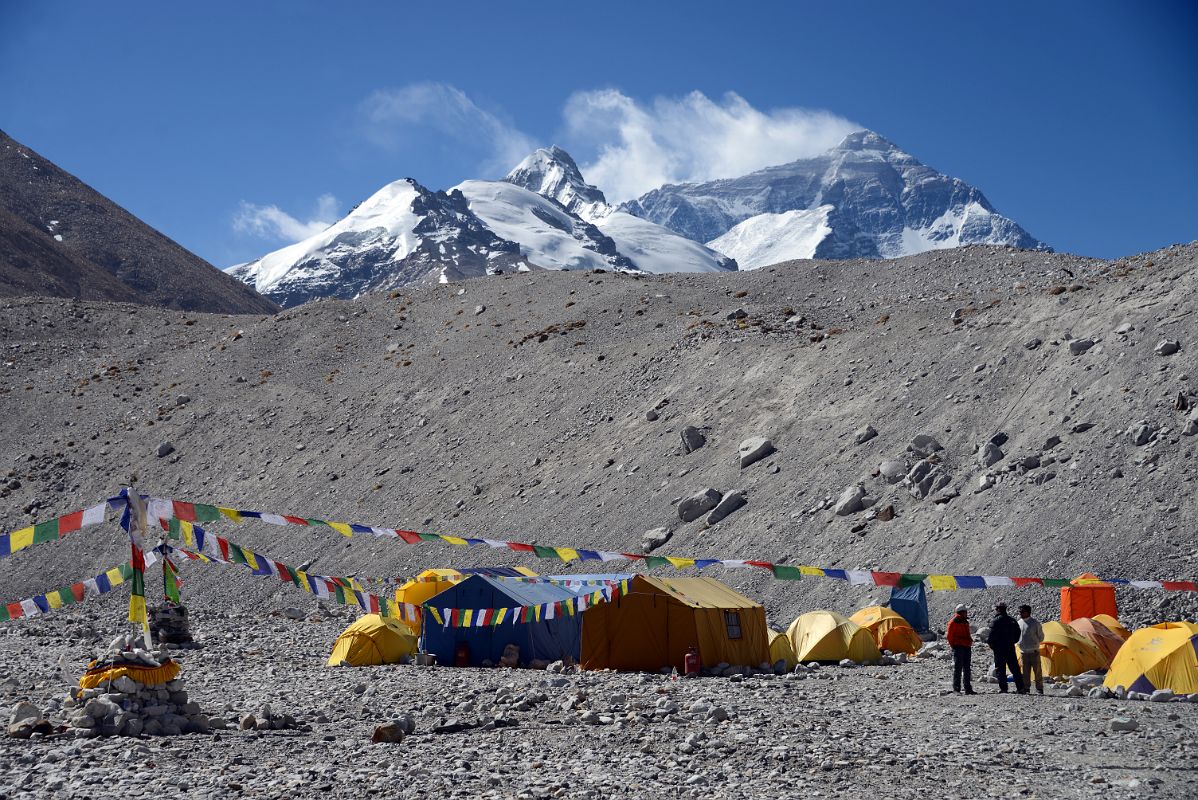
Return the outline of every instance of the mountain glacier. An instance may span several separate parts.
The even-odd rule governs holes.
[[[606,269],[654,273],[726,271],[755,268],[797,258],[887,258],[968,244],[990,244],[1037,250],[1051,249],[994,209],[978,189],[926,166],[876,133],[860,130],[823,155],[763,169],[741,177],[661,187],[620,206],[609,205],[601,189],[587,183],[572,156],[557,146],[536,150],[500,181],[468,180],[447,191],[431,191],[409,178],[388,184],[323,232],[228,271],[282,305],[291,306],[316,297],[344,297],[426,281],[445,282],[509,271],[531,270]]]
[[[858,130],[824,155],[767,168],[741,177],[661,187],[621,206],[622,210],[664,226],[737,259],[742,270],[764,266],[781,254],[809,258],[888,258],[967,244],[994,244],[1034,250],[1051,250],[1014,222],[998,214],[978,189],[926,166],[876,133]],[[798,211],[811,213],[785,216]]]

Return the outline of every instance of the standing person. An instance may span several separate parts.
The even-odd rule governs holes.
[[[1020,637],[1018,643],[1022,664],[1023,693],[1030,693],[1033,670],[1038,694],[1044,695],[1042,662],[1040,657],[1039,648],[1044,639],[1042,624],[1031,615],[1031,605],[1024,604],[1019,607],[1019,618]]]
[[[1007,693],[1007,674],[1008,668],[1013,676],[1016,688],[1019,693],[1024,693],[1025,689],[1021,670],[1016,657],[1015,648],[1020,639],[1021,634],[1019,625],[1007,612],[1007,604],[999,602],[995,607],[996,616],[990,626],[987,643],[993,652],[995,666],[1000,687],[1000,693]]]
[[[955,614],[948,624],[946,638],[953,652],[953,692],[961,692],[963,687],[965,695],[975,694],[971,684],[971,662],[973,641],[965,605],[958,605],[955,610]]]

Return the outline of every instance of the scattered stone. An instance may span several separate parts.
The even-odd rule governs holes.
[[[854,432],[854,439],[856,444],[862,444],[874,438],[878,435],[876,429],[869,423]]]
[[[42,712],[38,707],[26,701],[22,701],[15,705],[10,716],[10,724],[18,723],[30,719],[36,720],[42,718]]]
[[[876,519],[886,522],[891,521],[895,518],[896,514],[895,508],[891,503],[876,511]]]
[[[682,522],[692,522],[707,512],[715,508],[724,495],[714,489],[708,488],[682,500],[678,505],[677,512]]]
[[[167,456],[176,450],[174,446],[170,441],[164,441],[158,445],[155,451],[157,457],[162,458]]]
[[[475,306],[473,312],[475,316],[483,314],[486,310],[486,306],[481,304]]]
[[[992,442],[988,442],[980,449],[978,459],[979,463],[983,468],[987,468],[997,463],[1003,459],[1005,455],[1001,449]]]
[[[742,469],[766,457],[774,452],[774,445],[770,439],[762,437],[753,437],[740,442],[739,449],[740,468]]]
[[[1124,322],[1115,329],[1114,333],[1118,335],[1126,335],[1135,330],[1135,326],[1130,323]]]
[[[747,494],[743,491],[732,492],[724,496],[708,516],[706,522],[709,525],[713,525],[721,521],[737,510],[747,504]]]
[[[698,450],[706,444],[706,438],[698,429],[692,426],[686,426],[680,432],[684,450],[688,454]]]
[[[1033,338],[1026,341],[1023,346],[1029,350],[1034,350],[1038,348],[1042,345],[1042,340],[1039,338]]]
[[[892,484],[901,481],[907,474],[909,467],[906,461],[893,459],[884,461],[879,465],[878,472],[884,478],[886,482]]]
[[[188,395],[184,394],[180,394],[175,398],[175,402],[176,406],[182,406],[190,403],[192,398]]]
[[[673,531],[666,527],[659,527],[647,531],[643,534],[641,544],[643,552],[648,553],[660,547],[670,540]]]
[[[1154,349],[1154,353],[1159,356],[1170,356],[1180,351],[1181,347],[1180,341],[1164,339],[1157,343]]]
[[[934,453],[944,449],[942,445],[932,436],[925,434],[921,434],[914,437],[907,449],[920,458],[926,458]]]
[[[835,514],[839,516],[846,516],[861,511],[864,507],[863,502],[866,496],[865,489],[859,484],[854,484],[845,488],[840,497],[833,508]]]
[[[660,417],[656,410],[650,408],[646,413],[646,419],[651,422],[653,421],[657,421]]]
[[[1133,718],[1127,717],[1116,717],[1111,719],[1109,726],[1111,731],[1116,732],[1129,732],[1137,730],[1139,726],[1138,722]]]
[[[1141,422],[1129,428],[1127,432],[1132,441],[1135,446],[1145,446],[1157,436],[1158,427],[1154,424],[1148,421],[1141,421]]]
[[[1060,436],[1052,435],[1047,437],[1044,443],[1041,447],[1042,452],[1051,450],[1062,443]]]
[[[371,743],[382,743],[397,744],[402,742],[405,737],[405,733],[399,725],[394,723],[377,726],[374,730],[371,739]]]
[[[1096,344],[1092,339],[1087,338],[1073,339],[1069,343],[1069,348],[1071,355],[1077,356],[1085,353],[1089,350]]]

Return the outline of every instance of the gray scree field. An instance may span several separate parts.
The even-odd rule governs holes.
[[[1195,571],[1196,244],[1110,262],[981,246],[887,261],[794,262],[743,274],[649,277],[607,273],[527,273],[303,305],[272,316],[224,316],[55,299],[8,299],[0,307],[0,472],[4,531],[89,505],[131,483],[149,494],[302,516],[539,543],[701,557],[746,558],[852,569],[1071,577],[1087,569],[1124,578],[1193,579]],[[227,732],[171,740],[3,742],[0,787],[12,795],[71,796],[115,789],[197,796],[323,794],[327,796],[714,797],[826,795],[1083,797],[1187,792],[1196,763],[1195,707],[1082,699],[946,696],[950,666],[934,656],[894,667],[824,668],[822,676],[733,680],[412,668],[325,669],[322,661],[350,614],[233,567],[184,565],[184,591],[203,650],[182,656],[190,694],[213,718],[257,712],[264,701],[295,716],[309,731]],[[50,706],[78,676],[88,656],[124,628],[124,594],[0,627],[0,700]],[[280,560],[327,574],[410,574],[423,567],[524,563],[543,572],[561,568],[540,560],[502,561],[497,553],[231,522],[212,530]],[[0,585],[7,602],[90,576],[129,557],[125,535],[111,523],[0,560]],[[764,602],[774,628],[819,606],[849,613],[885,593],[821,579],[776,583],[754,569],[710,573]],[[1198,601],[1189,592],[1119,592],[1131,623],[1195,617]],[[1043,620],[1056,618],[1053,591],[935,593],[933,626],[958,602],[974,603],[979,623],[994,600],[1029,598]],[[686,499],[707,489],[746,500],[717,522],[679,518]],[[417,730],[393,751],[366,743],[371,729],[401,712],[414,714]],[[774,451],[742,468],[741,443],[767,437]],[[451,734],[434,727],[497,718],[515,725]],[[1139,729],[1114,733],[1110,719],[1132,716]]]

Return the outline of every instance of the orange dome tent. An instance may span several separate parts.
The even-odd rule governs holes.
[[[1083,617],[1093,617],[1098,614],[1106,614],[1118,618],[1114,586],[1100,579],[1091,573],[1084,573],[1071,581],[1071,586],[1061,588],[1061,610],[1060,621],[1064,623]]]
[[[1131,633],[1126,627],[1122,625],[1116,617],[1106,614],[1095,614],[1092,618],[1125,641],[1130,637]]]
[[[1117,654],[1125,640],[1102,623],[1092,618],[1080,618],[1072,621],[1068,624],[1082,636],[1096,645],[1108,662],[1112,662]]]
[[[881,606],[869,606],[854,613],[849,619],[871,633],[879,650],[887,650],[893,653],[903,652],[914,655],[922,646],[923,642],[905,618],[888,608]]]

